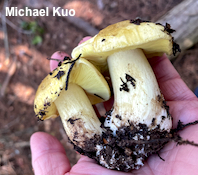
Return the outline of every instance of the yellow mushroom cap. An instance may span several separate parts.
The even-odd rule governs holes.
[[[108,100],[110,97],[110,90],[108,85],[106,81],[99,71],[89,62],[86,60],[82,58],[80,58],[80,59],[76,61],[71,71],[72,72],[70,72],[71,64],[72,63],[67,64],[68,60],[64,61],[61,66],[60,66],[53,71],[45,77],[46,78],[42,81],[37,90],[34,102],[34,110],[36,114],[36,115],[39,119],[44,120],[52,117],[56,117],[59,115],[54,102],[58,97],[61,91],[66,89],[65,88],[67,79],[69,73],[70,73],[68,82],[70,83],[74,83],[78,85],[84,89],[87,94],[87,95],[93,105],[94,104],[99,103]]]
[[[100,67],[106,66],[106,58],[110,55],[116,52],[123,50],[134,49],[138,48],[142,49],[147,58],[155,56],[159,56],[165,53],[171,56],[173,45],[172,36],[166,31],[164,26],[157,24],[149,22],[142,22],[138,25],[133,23],[129,20],[124,21],[120,22],[111,25],[100,31],[97,35],[90,39],[73,49],[72,53],[72,57],[76,57],[80,54],[82,54],[82,57],[87,59],[95,65]]]

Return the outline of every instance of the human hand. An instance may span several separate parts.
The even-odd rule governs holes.
[[[68,158],[67,158],[63,147],[59,141],[55,138],[45,133],[39,132],[32,135],[31,139],[32,163],[34,169],[35,175],[64,175],[68,174],[73,175],[92,175],[105,174],[109,175],[134,174],[181,174],[197,174],[198,170],[197,162],[198,156],[198,148],[188,145],[176,146],[176,143],[172,142],[169,143],[159,152],[160,156],[166,161],[162,161],[157,155],[150,156],[143,167],[138,170],[135,170],[130,173],[125,173],[107,169],[99,165],[93,160],[87,157],[82,156],[76,165],[71,168]],[[198,98],[189,89],[181,79],[179,75],[165,55],[157,59],[148,59],[153,69],[162,92],[170,108],[170,112],[173,118],[173,128],[176,128],[179,120],[181,120],[184,124],[198,120]],[[180,134],[182,137],[195,142],[198,143],[198,139],[197,134],[198,130],[198,126],[194,125],[184,129]],[[56,52],[53,58],[63,59],[65,55],[64,53]],[[105,103],[105,107],[109,110],[109,103]]]

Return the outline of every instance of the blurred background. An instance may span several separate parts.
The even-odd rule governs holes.
[[[53,135],[60,140],[64,146],[72,166],[80,158],[73,150],[73,146],[69,144],[66,135],[59,118],[38,122],[33,110],[33,103],[36,90],[41,81],[49,72],[49,62],[46,58],[51,56],[54,52],[59,50],[64,51],[70,54],[72,50],[82,38],[88,35],[91,36],[95,34],[100,30],[108,25],[127,19],[133,19],[140,17],[145,20],[150,20],[154,22],[174,19],[174,21],[170,21],[171,26],[176,27],[180,35],[174,37],[182,46],[182,51],[177,57],[171,58],[172,63],[188,86],[193,92],[198,85],[198,44],[196,44],[198,39],[197,35],[189,36],[183,30],[191,33],[196,34],[198,23],[193,21],[198,15],[198,0],[188,0],[188,6],[191,10],[183,10],[177,6],[185,1],[179,0],[85,0],[55,0],[51,1],[47,0],[0,0],[0,175],[34,175],[31,165],[31,156],[29,140],[31,135],[35,132],[39,131],[43,131]],[[34,17],[28,16],[24,17],[16,16],[15,17],[5,16],[5,6],[22,8],[26,7],[39,9],[49,7],[50,15],[41,17],[42,16]],[[60,7],[64,9],[74,9],[76,12],[75,18],[69,17],[52,16],[52,7]],[[170,13],[171,9],[176,9],[176,13]],[[192,21],[191,25],[187,25],[189,21]],[[174,16],[169,17],[165,16],[170,14]],[[188,15],[188,19],[182,16]],[[176,24],[182,20],[182,24]],[[192,3],[195,8],[192,9]],[[183,36],[185,37],[180,41]]]

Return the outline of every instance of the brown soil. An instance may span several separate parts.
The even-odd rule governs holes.
[[[38,123],[33,110],[33,103],[36,90],[41,81],[49,72],[49,62],[46,58],[51,56],[55,51],[60,50],[64,51],[70,54],[72,50],[87,33],[71,23],[64,17],[52,17],[52,15],[48,17],[8,17],[6,18],[20,28],[21,21],[35,21],[44,29],[43,40],[42,44],[38,45],[31,45],[33,35],[26,35],[21,33],[17,30],[7,24],[9,46],[10,48],[10,59],[6,61],[5,53],[3,31],[0,23],[0,86],[2,86],[11,67],[12,62],[16,57],[16,69],[6,89],[4,96],[0,98],[0,174],[33,175],[31,164],[31,157],[29,141],[31,135],[35,132],[40,131],[44,131],[53,135],[62,142],[72,165],[75,164],[79,157],[75,152],[72,145],[68,143],[68,139],[64,131],[59,118],[44,121]],[[98,1],[100,0],[74,1],[68,0],[68,2],[55,0],[51,2],[44,0],[24,0],[18,1],[12,0],[8,6],[21,8],[28,6],[35,8],[42,8],[47,6],[62,7],[69,7],[76,8],[76,16],[86,21],[99,30],[110,24],[127,19],[134,19],[140,16],[142,19],[154,21],[160,17],[176,5],[182,0],[152,0],[147,1],[125,0],[126,1],[118,0],[111,1],[109,0]],[[190,49],[180,54],[178,58],[174,60],[173,64],[189,87],[193,91],[198,84],[198,44]],[[0,4],[1,11],[3,7],[3,0]],[[103,4],[97,3],[102,1]]]

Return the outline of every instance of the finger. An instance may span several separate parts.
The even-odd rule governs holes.
[[[66,56],[68,57],[70,56],[66,53],[61,51],[58,51],[54,53],[51,57],[51,58],[59,60],[63,60]],[[54,60],[50,60],[50,69],[51,71],[55,69],[58,65],[59,61]]]
[[[87,36],[85,37],[80,41],[78,45],[79,45],[93,37],[89,36]]]
[[[35,175],[46,175],[44,174],[52,175],[56,174],[57,175],[62,175],[70,171],[70,164],[63,147],[57,139],[47,133],[37,132],[31,136],[30,142],[32,155],[32,164],[34,171]]]
[[[157,79],[161,90],[166,100],[170,101],[181,100],[192,100],[196,98],[196,97],[194,94],[187,86],[181,78],[178,73],[175,69],[166,55],[161,56],[163,57],[154,57],[150,59],[149,60]]]

